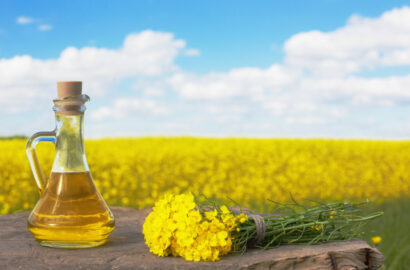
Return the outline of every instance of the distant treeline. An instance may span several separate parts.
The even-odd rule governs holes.
[[[0,140],[4,140],[17,139],[27,139],[28,137],[24,135],[13,135],[9,136],[0,136]]]

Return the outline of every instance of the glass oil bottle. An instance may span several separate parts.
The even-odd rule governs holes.
[[[56,122],[56,129],[50,132],[38,132],[29,138],[26,149],[27,154],[33,174],[40,192],[40,198],[30,215],[28,219],[28,227],[30,231],[42,246],[61,248],[83,248],[94,247],[104,244],[115,227],[114,217],[95,185],[88,167],[84,147],[84,137],[83,139],[85,102],[89,101],[89,97],[82,94],[82,82],[75,81],[71,82],[58,82],[58,98],[54,100],[54,107]],[[42,141],[49,141],[54,143],[56,148],[54,161],[50,177],[46,179],[41,169],[35,150],[37,143]]]

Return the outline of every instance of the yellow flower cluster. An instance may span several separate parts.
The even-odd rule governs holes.
[[[165,195],[164,198],[156,202],[152,212],[147,217],[143,226],[143,232],[146,243],[152,253],[161,256],[180,256],[187,260],[196,261],[212,261],[219,260],[220,256],[227,254],[231,251],[232,244],[232,240],[230,232],[237,227],[238,222],[246,222],[247,216],[243,214],[236,216],[233,215],[226,206],[220,207],[220,211],[216,210],[201,212],[201,209],[194,203],[194,196],[190,193],[177,195]]]
[[[325,201],[347,200],[352,201],[359,201],[367,199],[378,202],[384,202],[397,198],[410,196],[410,141],[321,140],[317,139],[302,140],[294,139],[235,139],[177,138],[131,138],[129,139],[109,139],[87,140],[85,144],[87,158],[94,181],[108,205],[122,205],[141,209],[151,207],[163,194],[170,192],[177,194],[187,191],[197,194],[202,193],[208,197],[224,199],[228,196],[242,205],[260,211],[272,211],[271,204],[267,202],[266,198],[273,198],[281,203],[289,200],[289,191],[297,200],[311,199]],[[39,199],[37,189],[25,153],[26,140],[0,140],[0,215],[31,209]],[[41,143],[37,146],[40,162],[46,175],[49,175],[54,158],[54,146],[50,143]]]

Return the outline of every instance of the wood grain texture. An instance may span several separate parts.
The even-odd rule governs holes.
[[[41,247],[35,240],[27,228],[26,222],[29,212],[23,212],[11,215],[0,215],[0,269],[4,270],[13,269],[57,269],[61,270],[70,269],[96,269],[100,270],[111,269],[279,269],[347,269],[378,269],[383,263],[383,255],[376,249],[371,247],[365,242],[361,240],[354,240],[310,246],[296,245],[282,246],[278,248],[269,250],[249,250],[243,255],[227,255],[217,262],[191,262],[172,257],[160,258],[151,254],[145,245],[143,236],[141,232],[144,220],[149,211],[148,209],[139,210],[123,207],[110,207],[116,217],[116,228],[110,237],[106,245],[96,248],[77,250],[66,250]]]

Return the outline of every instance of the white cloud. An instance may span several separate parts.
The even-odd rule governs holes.
[[[121,119],[134,114],[145,116],[146,115],[160,115],[169,114],[170,110],[166,106],[162,104],[158,104],[156,101],[147,99],[125,98],[117,98],[110,107],[105,106],[100,108],[96,110],[91,114],[91,118],[98,120],[103,120],[109,118]]]
[[[145,78],[141,78],[143,79],[137,79],[133,85],[132,88],[136,90],[138,92],[142,92],[144,95],[152,97],[159,97],[164,96],[166,91],[164,89],[165,85],[163,81],[159,80],[156,78],[149,79]]]
[[[147,96],[154,97],[160,97],[165,95],[165,91],[161,89],[157,88],[147,88],[144,90],[144,94]]]
[[[39,100],[48,101],[55,92],[55,80],[84,80],[86,92],[94,96],[108,94],[115,98],[112,103],[102,105],[91,115],[94,120],[109,118],[124,119],[135,116],[178,114],[184,115],[168,124],[173,127],[191,123],[190,128],[206,129],[206,123],[219,123],[228,130],[230,121],[234,122],[243,134],[250,130],[262,130],[268,134],[273,130],[280,130],[284,134],[293,127],[304,126],[300,130],[309,134],[320,134],[320,127],[327,132],[344,120],[356,122],[347,127],[366,125],[371,133],[375,124],[353,119],[359,113],[377,111],[384,113],[390,108],[396,108],[397,116],[401,107],[410,103],[410,74],[383,76],[377,76],[379,69],[410,67],[410,7],[389,10],[375,19],[352,15],[344,26],[330,32],[312,31],[295,34],[286,41],[283,48],[285,54],[283,63],[274,63],[267,68],[239,67],[223,72],[211,72],[203,74],[194,74],[175,65],[177,55],[195,56],[201,54],[198,50],[186,48],[185,41],[177,39],[170,33],[147,31],[127,36],[121,48],[115,49],[88,47],[80,48],[70,47],[65,49],[58,58],[45,60],[37,59],[27,56],[18,56],[8,59],[0,59],[0,112],[17,113],[21,110],[29,110],[39,105]],[[119,98],[120,94],[113,92],[115,83],[132,78],[135,97]],[[362,119],[378,119],[375,115],[364,115]],[[374,76],[364,75],[368,71],[374,72]],[[306,128],[310,125],[314,127],[309,133]]]
[[[301,116],[297,117],[288,117],[285,119],[285,123],[293,125],[294,124],[308,125],[317,124],[322,124],[326,122],[323,118],[316,116]]]
[[[50,24],[43,23],[42,24],[40,19],[35,19],[31,17],[24,16],[20,16],[16,18],[16,23],[22,25],[26,25],[33,24],[37,26],[37,30],[42,31],[48,31],[52,29],[54,27]]]
[[[245,107],[238,105],[217,104],[216,104],[211,104],[213,105],[206,105],[205,107],[207,112],[214,114],[231,114],[240,115],[249,112],[249,109]]]
[[[174,59],[185,47],[185,42],[174,38],[172,34],[147,30],[137,34],[130,34],[125,39],[122,47],[115,49],[88,47],[81,48],[69,47],[62,51],[59,57],[55,59],[36,59],[27,55],[17,56],[7,59],[0,59],[0,111],[7,112],[16,108],[11,100],[18,100],[32,106],[18,106],[20,111],[31,110],[39,100],[47,101],[56,94],[55,82],[63,80],[84,80],[85,92],[94,96],[102,94],[112,87],[113,83],[121,81],[126,78],[148,77],[165,74],[177,69],[174,63]]]
[[[346,25],[343,27],[331,32],[311,31],[294,35],[285,43],[284,48],[286,55],[285,63],[295,68],[303,68],[313,73],[321,76],[328,75],[343,75],[367,69],[373,69],[378,67],[387,66],[410,65],[410,7],[404,7],[399,9],[395,9],[386,12],[377,18],[367,18],[356,15],[351,16]]]
[[[196,49],[188,49],[184,51],[184,54],[188,56],[198,56],[200,55],[200,51]]]
[[[280,89],[284,85],[290,84],[295,75],[290,70],[286,70],[282,67],[278,65],[273,65],[265,70],[257,68],[242,68],[234,69],[226,73],[211,73],[204,75],[198,75],[187,73],[177,73],[168,79],[169,85],[183,97],[193,99],[212,99],[229,98],[242,95],[256,95],[265,91],[269,91],[273,92]]]
[[[377,18],[366,18],[355,15],[350,18],[345,26],[330,32],[313,31],[296,34],[286,41],[284,47],[285,55],[283,64],[274,64],[266,69],[243,67],[224,72],[210,73],[201,75],[180,71],[161,82],[164,89],[171,88],[183,98],[187,100],[201,100],[207,104],[226,99],[252,109],[256,104],[274,116],[288,117],[287,123],[321,124],[324,118],[336,120],[347,116],[352,108],[360,106],[392,106],[405,102],[410,102],[410,75],[379,77],[365,77],[360,75],[362,71],[373,70],[382,67],[391,67],[410,66],[410,8],[404,7],[386,12]],[[296,115],[303,115],[302,119]]]
[[[20,16],[16,18],[16,23],[24,25],[26,24],[30,24],[34,22],[34,19],[30,17],[24,16]]]
[[[52,25],[48,24],[42,24],[38,26],[38,30],[41,31],[48,31],[52,29],[53,28]]]

